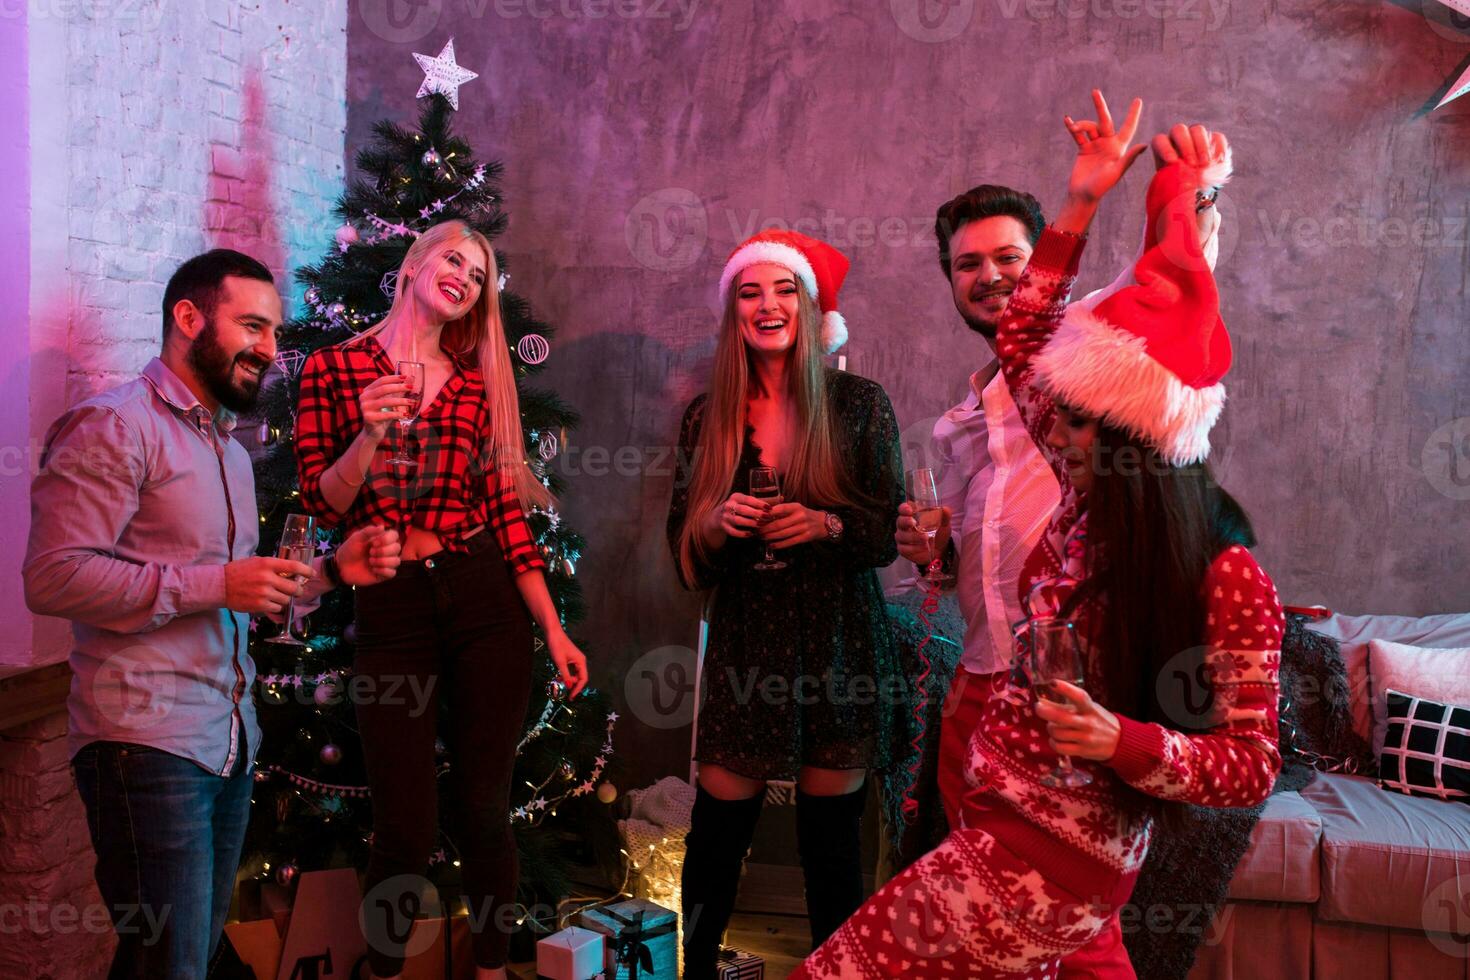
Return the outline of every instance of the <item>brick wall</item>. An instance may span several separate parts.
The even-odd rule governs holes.
[[[296,292],[290,270],[319,256],[335,231],[329,208],[342,187],[345,120],[346,0],[256,2],[101,2],[26,4],[7,12],[0,79],[26,93],[6,118],[7,131],[22,131],[29,166],[0,166],[0,213],[24,217],[8,221],[10,268],[27,268],[26,289],[6,288],[30,314],[0,319],[0,356],[25,365],[26,372],[5,371],[29,390],[27,417],[0,447],[0,500],[23,501],[42,437],[59,412],[90,394],[134,376],[159,349],[163,284],[180,261],[219,244],[255,254],[278,275],[289,305]],[[0,717],[0,976],[40,980],[103,975],[113,942],[91,875],[94,858],[65,753],[65,711],[17,726]],[[17,628],[0,645],[0,665],[34,666],[64,659],[70,638],[66,623],[36,618],[33,633]],[[6,511],[6,533],[0,535],[0,565],[14,571],[22,559],[28,516]],[[0,576],[0,618],[29,626],[17,575]]]
[[[63,980],[105,975],[115,943],[110,920],[92,877],[94,859],[82,805],[76,793],[66,751],[66,714],[55,713],[0,734],[0,840],[4,841],[0,878],[0,976]]]

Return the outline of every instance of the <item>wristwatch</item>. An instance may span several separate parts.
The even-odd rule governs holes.
[[[840,540],[843,530],[844,525],[840,517],[836,514],[828,511],[825,516],[825,523],[828,541],[835,543]]]
[[[343,582],[335,551],[324,559],[322,567],[324,577],[331,587],[335,588],[340,586]]]

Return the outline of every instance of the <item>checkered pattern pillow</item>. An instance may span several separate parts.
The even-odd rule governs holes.
[[[1407,794],[1470,802],[1470,707],[1448,705],[1389,689],[1387,693],[1387,731],[1379,763],[1379,781],[1382,788]]]

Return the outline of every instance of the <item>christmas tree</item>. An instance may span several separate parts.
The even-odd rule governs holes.
[[[302,313],[283,326],[278,357],[279,379],[262,394],[256,474],[261,520],[261,554],[273,554],[286,515],[299,510],[293,432],[301,363],[315,349],[337,343],[376,323],[389,310],[397,270],[416,233],[443,220],[462,219],[493,241],[507,226],[498,191],[499,164],[477,162],[469,146],[451,131],[452,105],[442,94],[430,94],[415,130],[380,121],[372,144],[357,157],[358,175],[338,202],[335,212],[344,222],[323,260],[296,273],[306,292]],[[300,871],[366,863],[372,811],[349,690],[354,638],[352,593],[338,588],[303,625],[306,648],[263,643],[277,628],[268,623],[252,624],[251,653],[258,667],[256,696],[263,733],[244,866],[258,877],[290,886]],[[538,634],[536,677],[517,759],[512,804],[522,872],[520,900],[527,908],[555,903],[567,895],[567,870],[571,859],[616,864],[617,839],[608,810],[612,785],[603,783],[616,719],[603,695],[591,689],[569,704]],[[535,318],[527,302],[507,289],[504,270],[499,285],[506,339],[514,352],[527,455],[536,473],[554,494],[562,488],[548,464],[578,416],[554,394],[528,384],[549,354],[553,329]],[[552,509],[527,508],[528,521],[547,562],[547,583],[565,624],[574,625],[581,616],[581,595],[574,571],[585,541]],[[448,798],[441,807],[440,848],[427,875],[445,895],[456,895],[455,806]],[[437,745],[439,774],[476,761],[455,759],[442,741]],[[319,529],[318,551],[329,551],[341,534]],[[506,257],[496,250],[500,270],[508,269]],[[441,728],[448,707],[440,705]]]

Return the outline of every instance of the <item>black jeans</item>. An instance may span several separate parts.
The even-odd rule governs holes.
[[[460,806],[456,838],[478,966],[495,968],[505,963],[516,888],[516,844],[509,823],[509,789],[529,696],[533,643],[529,615],[490,530],[470,538],[473,553],[402,562],[395,579],[356,591],[357,650],[354,669],[365,692],[355,705],[372,796],[374,832],[362,906],[371,967],[379,977],[400,972],[412,917],[437,835],[437,790],[435,748],[440,697],[444,697],[449,715],[444,739],[451,749],[450,776]]]

